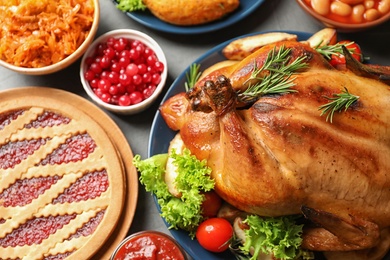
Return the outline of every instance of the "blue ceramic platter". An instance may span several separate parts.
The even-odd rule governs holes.
[[[157,112],[152,125],[149,139],[148,158],[156,154],[167,153],[170,142],[177,133],[169,129],[159,112]],[[233,255],[229,252],[219,253],[212,253],[203,249],[197,241],[190,238],[187,232],[180,230],[170,230],[172,235],[194,260],[224,260],[235,259]],[[222,55],[222,50],[227,44],[236,39],[243,37],[249,36],[254,34],[246,35],[225,42],[213,48],[194,61],[196,63],[200,65],[200,71],[204,71],[205,69],[218,62],[227,59]],[[170,97],[185,91],[186,74],[189,70],[189,66],[185,71],[183,71],[170,87],[162,101],[163,103]],[[306,40],[312,34],[300,32],[293,32],[289,31],[289,33],[298,35],[298,40]],[[156,206],[160,212],[160,208],[156,201]]]
[[[232,13],[228,15],[222,19],[209,23],[203,25],[189,26],[179,26],[167,23],[161,20],[156,17],[149,11],[144,11],[126,12],[126,15],[143,25],[150,28],[161,31],[170,33],[181,34],[193,34],[204,33],[214,31],[226,27],[235,23],[241,20],[253,12],[258,7],[265,1],[263,0],[240,0],[240,7]]]

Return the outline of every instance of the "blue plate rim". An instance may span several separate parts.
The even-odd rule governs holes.
[[[265,0],[241,0],[241,6],[236,10],[232,13],[221,19],[216,21],[201,25],[189,26],[179,26],[167,23],[161,20],[156,17],[149,11],[144,11],[124,12],[127,16],[139,23],[147,27],[160,31],[169,33],[182,34],[197,34],[210,32],[218,30],[229,26],[243,19],[255,11]],[[113,0],[114,4],[116,3],[116,0]]]

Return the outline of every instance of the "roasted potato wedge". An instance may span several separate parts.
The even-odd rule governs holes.
[[[280,32],[272,32],[241,38],[233,41],[223,48],[222,52],[225,57],[230,60],[241,60],[248,56],[260,48],[266,45],[277,42],[286,40],[297,41],[297,35],[293,34],[286,33]]]
[[[321,30],[312,35],[310,38],[302,42],[307,42],[311,47],[315,47],[319,46],[336,44],[337,42],[337,32],[335,29],[331,28],[325,28]]]
[[[219,69],[233,65],[238,63],[238,61],[232,60],[223,60],[223,61],[216,63],[205,69],[202,73],[202,74],[198,80],[199,81],[214,71],[215,71]]]
[[[266,45],[281,41],[291,40],[293,41],[297,41],[297,35],[293,34],[286,33],[280,32],[269,32],[271,33],[266,33],[242,38],[235,40],[228,44],[222,51],[223,55],[230,60],[241,60],[248,56],[260,48]],[[320,46],[330,44],[335,44],[337,41],[337,31],[332,28],[324,28],[311,36],[310,38],[301,42],[306,42],[312,47]]]
[[[177,190],[175,183],[176,178],[178,174],[177,167],[173,162],[174,160],[173,158],[169,156],[168,161],[167,159],[166,169],[164,177],[164,180],[168,187],[169,192],[174,196],[179,198],[181,197],[181,193]],[[173,149],[174,149],[177,154],[182,154],[182,153],[185,148],[184,142],[181,138],[180,133],[178,133],[172,140],[170,143],[168,151],[169,155],[171,154]]]

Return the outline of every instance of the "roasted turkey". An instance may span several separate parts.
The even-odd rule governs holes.
[[[389,250],[390,203],[390,88],[386,83],[390,71],[388,67],[378,67],[359,64],[347,55],[347,68],[337,70],[329,64],[327,60],[307,44],[294,41],[286,41],[265,46],[236,64],[220,68],[201,79],[191,91],[173,96],[161,105],[160,112],[169,127],[179,132],[186,147],[199,159],[206,159],[216,183],[215,189],[224,200],[242,211],[263,216],[278,216],[296,214],[302,214],[312,223],[303,233],[303,247],[311,250],[359,252],[360,257],[365,254],[369,260],[370,250],[381,248],[379,259]],[[290,62],[302,56],[309,66],[293,75],[293,92],[262,96],[248,104],[240,100],[238,95],[248,87],[247,82],[255,66],[262,67],[270,51],[283,47],[290,49]],[[331,123],[318,108],[329,102],[330,98],[346,89],[360,98],[349,107],[334,113]]]

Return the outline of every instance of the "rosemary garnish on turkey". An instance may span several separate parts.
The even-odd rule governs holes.
[[[343,46],[347,47],[352,45],[355,43],[351,41],[352,42],[344,43],[337,43],[333,45],[320,45],[321,43],[317,46],[316,45],[315,50],[329,60],[331,59],[332,55],[338,55],[343,54]],[[347,49],[351,54],[355,53],[356,50],[353,48],[347,48]]]
[[[186,77],[187,81],[185,83],[185,87],[186,91],[187,91],[195,86],[196,83],[200,77],[202,73],[199,71],[200,67],[200,64],[194,63],[190,65],[190,68],[189,73],[186,73]]]
[[[254,62],[254,68],[250,77],[246,80],[244,84],[248,84],[248,88],[244,91],[238,94],[239,99],[246,102],[255,100],[264,95],[269,94],[279,94],[295,92],[297,90],[290,89],[295,85],[294,80],[291,76],[296,72],[309,66],[305,61],[306,56],[299,57],[291,62],[290,61],[291,56],[289,56],[291,49],[281,46],[277,52],[275,49],[269,52],[262,67],[258,68],[256,62]]]
[[[344,109],[345,112],[353,103],[357,101],[360,97],[352,94],[350,93],[349,92],[347,88],[345,88],[342,92],[338,94],[334,94],[333,97],[324,97],[331,101],[330,102],[319,107],[319,110],[322,110],[321,116],[325,114],[327,114],[326,121],[330,121],[332,123],[334,113],[336,112],[340,112]]]

